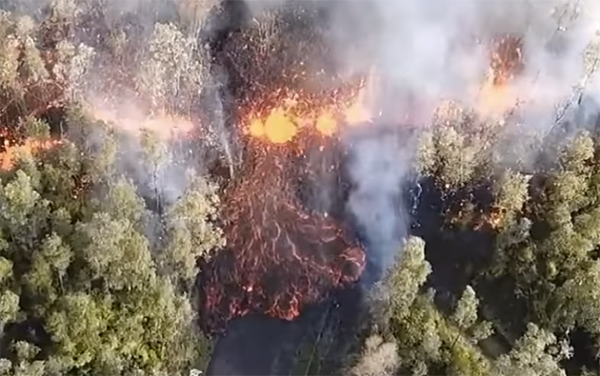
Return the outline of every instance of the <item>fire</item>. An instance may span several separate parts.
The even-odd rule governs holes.
[[[48,150],[60,144],[60,140],[40,140],[29,138],[23,142],[18,144],[9,142],[6,132],[0,131],[0,137],[4,138],[0,154],[0,171],[10,171],[14,166],[20,153],[35,153],[42,150]]]
[[[522,51],[523,43],[521,39],[513,36],[505,36],[493,45],[492,51],[490,57],[490,69],[485,81],[479,91],[477,108],[478,112],[485,116],[500,114],[504,114],[515,106],[518,101],[516,90],[513,84],[515,77],[523,70],[524,66]]]
[[[498,207],[493,207],[489,213],[484,213],[479,219],[475,225],[474,230],[480,230],[485,227],[490,228],[488,229],[494,230],[498,229],[502,225],[505,215],[505,209]]]

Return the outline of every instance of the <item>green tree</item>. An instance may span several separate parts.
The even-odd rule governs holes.
[[[563,376],[567,374],[561,367],[559,362],[563,359],[570,357],[572,351],[566,342],[557,342],[556,337],[552,334],[539,328],[534,324],[529,324],[526,334],[522,338],[518,340],[514,347],[509,354],[500,356],[494,363],[492,375],[505,375],[518,374],[530,376]]]
[[[453,121],[447,123],[435,124],[432,129],[424,132],[419,143],[418,158],[418,168],[422,174],[434,177],[439,186],[446,190],[451,191],[465,187],[470,182],[480,178],[480,169],[484,169],[490,158],[489,143],[476,132],[462,132],[463,124],[459,121]]]
[[[600,312],[597,300],[588,295],[585,299],[582,294],[591,293],[598,277],[594,251],[600,244],[597,229],[594,225],[600,203],[594,193],[597,188],[594,143],[589,133],[581,132],[568,141],[559,149],[558,160],[535,185],[533,195],[523,211],[528,213],[528,217],[512,223],[498,233],[495,258],[491,273],[500,278],[509,276],[515,283],[515,293],[526,301],[530,320],[551,332],[569,330],[577,327],[584,328],[591,333],[598,333]]]
[[[446,317],[434,303],[435,291],[421,292],[432,267],[425,259],[425,243],[421,238],[409,237],[396,265],[392,267],[374,294],[379,303],[374,312],[377,325],[365,344],[363,352],[350,372],[365,372],[369,374],[399,370],[402,374],[423,375],[433,374],[464,375],[489,375],[490,369],[489,362],[477,346],[477,342],[490,334],[489,324],[479,320],[477,314],[478,301],[473,288],[467,287],[452,317]],[[390,349],[396,349],[397,355],[391,356]],[[392,338],[385,342],[382,338]]]
[[[77,198],[71,194],[87,173],[97,173],[93,165],[77,164],[78,168],[70,171],[72,165],[60,157],[62,149],[80,154],[75,144],[63,143],[50,152],[33,155],[39,180],[37,184],[21,169],[7,173],[0,192],[0,233],[10,234],[1,252],[0,312],[2,324],[25,325],[25,320],[37,320],[44,325],[39,329],[50,337],[52,342],[41,347],[43,357],[28,361],[15,352],[10,357],[10,375],[35,372],[123,374],[141,372],[152,375],[181,373],[202,359],[206,360],[209,343],[194,328],[194,314],[189,301],[189,292],[171,284],[171,278],[188,280],[193,272],[192,265],[186,270],[171,269],[169,276],[159,273],[161,256],[151,253],[150,241],[144,233],[147,208],[129,180],[120,177],[100,179],[93,189],[83,189]],[[220,231],[207,223],[217,201],[191,189],[194,193],[181,201],[181,207],[189,207],[178,216],[192,235],[193,244],[203,251],[220,241]],[[75,185],[63,190],[49,189],[48,183],[56,181],[56,177],[75,180]],[[14,346],[34,343],[12,334],[3,339]],[[73,200],[87,200],[87,205],[70,205]],[[206,213],[203,217],[187,217],[201,214]],[[181,254],[176,248],[170,251]]]
[[[166,218],[167,234],[166,246],[162,255],[162,265],[167,273],[182,278],[184,283],[189,284],[195,275],[195,268],[197,257],[210,257],[209,252],[224,245],[222,230],[214,225],[217,213],[216,209],[219,205],[219,199],[217,195],[215,186],[198,177],[192,179],[189,187],[184,193],[180,199],[169,211]]]
[[[452,316],[452,318],[461,329],[466,330],[473,326],[477,320],[477,311],[479,303],[474,290],[469,286],[467,286],[460,299]]]
[[[198,95],[207,81],[207,53],[203,46],[197,44],[197,39],[194,35],[186,36],[175,24],[165,24],[157,23],[148,45],[145,58],[139,60],[142,62],[136,82],[140,91],[149,95],[155,106],[161,107],[165,106],[182,110],[186,110],[192,96]]]
[[[367,338],[364,348],[359,361],[349,372],[350,375],[355,376],[376,376],[388,374],[392,374],[398,367],[398,360],[397,345],[393,342],[385,342],[383,338],[375,334]]]
[[[405,242],[401,255],[399,256],[398,265],[390,269],[378,287],[377,293],[385,299],[385,312],[384,317],[392,315],[402,317],[409,314],[410,308],[431,271],[431,266],[425,259],[425,242],[421,239],[417,237],[409,237]]]
[[[502,172],[501,176],[494,185],[494,206],[503,212],[501,220],[497,227],[504,227],[513,224],[529,197],[528,190],[529,177],[509,169]]]
[[[202,91],[207,72],[206,50],[192,35],[191,27],[197,27],[204,17],[198,9],[183,33],[175,23],[158,24],[150,38],[131,39],[123,15],[113,15],[115,33],[97,27],[99,19],[108,15],[103,2],[49,1],[42,12],[33,17],[17,12],[0,11],[0,101],[4,104],[0,110],[1,134],[11,136],[11,144],[28,141],[11,159],[12,164],[0,174],[0,375],[17,376],[81,374],[114,375],[186,375],[192,367],[202,369],[210,356],[211,341],[198,332],[190,299],[197,257],[206,257],[223,243],[221,230],[214,224],[220,203],[208,176],[195,179],[180,200],[165,208],[164,219],[155,213],[119,158],[128,154],[128,142],[119,131],[94,118],[94,108],[88,104],[90,86],[101,91],[128,80],[128,87],[137,85],[158,109],[183,110]],[[41,120],[41,114],[61,108],[65,116],[45,116],[46,121]],[[115,42],[119,34],[125,44],[118,49],[102,44]],[[158,140],[144,151],[162,150],[166,146]],[[162,163],[161,156],[150,153],[147,159]],[[107,73],[109,78],[99,83],[95,76]],[[132,49],[142,52],[145,58],[130,54]],[[132,70],[130,65],[133,61],[141,65]]]

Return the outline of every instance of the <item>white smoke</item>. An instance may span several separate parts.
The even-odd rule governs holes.
[[[455,1],[433,0],[344,0],[323,2],[330,11],[327,37],[335,53],[340,70],[349,73],[364,72],[375,67],[379,81],[375,103],[383,112],[385,121],[398,122],[398,113],[410,116],[413,121],[428,124],[435,108],[443,100],[454,100],[475,105],[477,90],[489,72],[490,62],[490,45],[494,39],[508,34],[522,39],[523,45],[521,52],[525,66],[514,85],[514,91],[525,104],[521,116],[526,128],[550,129],[555,121],[557,111],[581,84],[584,74],[583,53],[600,26],[600,3],[594,0],[465,0]],[[399,206],[400,187],[413,167],[411,149],[391,141],[389,133],[362,138],[352,137],[353,147],[350,174],[357,188],[349,199],[349,208],[366,231],[370,243],[369,252],[374,254],[383,268],[391,264],[400,246],[397,227],[406,226],[405,213]],[[284,0],[247,0],[248,7],[255,13],[289,3]],[[373,133],[379,132],[374,125]]]
[[[334,15],[330,27],[333,46],[338,50],[339,64],[351,70],[356,65],[375,65],[382,82],[386,83],[381,100],[389,107],[400,106],[385,92],[405,92],[432,107],[442,99],[471,101],[489,68],[489,44],[492,39],[508,34],[521,37],[523,42],[522,54],[526,65],[517,85],[530,102],[534,102],[538,117],[541,106],[546,107],[563,98],[582,76],[582,53],[600,25],[599,3],[589,0],[574,1],[568,0],[537,1],[533,0],[469,0],[465,1],[417,0],[390,1],[384,0],[349,1]],[[362,51],[348,48],[356,44],[364,40],[370,53],[367,59]]]
[[[349,176],[356,185],[349,198],[348,207],[355,217],[358,225],[364,231],[369,249],[369,259],[377,268],[377,274],[390,265],[394,263],[396,255],[399,250],[399,243],[405,233],[407,227],[405,209],[401,201],[402,195],[402,184],[411,172],[411,157],[413,150],[410,146],[408,139],[402,139],[386,128],[383,133],[360,135],[351,138],[353,146],[349,163]],[[367,278],[378,278],[375,274]]]

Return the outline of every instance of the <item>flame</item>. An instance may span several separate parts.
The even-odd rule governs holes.
[[[483,213],[476,223],[474,227],[475,230],[480,230],[486,228],[493,230],[497,230],[502,224],[505,218],[506,212],[504,208],[498,207],[493,207],[489,213]]]
[[[523,43],[520,38],[512,36],[503,36],[497,43],[493,44],[490,59],[490,68],[487,76],[479,91],[477,101],[477,109],[479,113],[485,116],[496,115],[501,115],[512,109],[518,104],[518,100],[516,90],[514,86],[514,78],[524,69],[524,64],[522,52]]]
[[[0,171],[9,171],[13,169],[18,157],[20,153],[29,153],[34,154],[39,151],[44,150],[48,150],[60,144],[61,140],[40,140],[29,138],[20,144],[13,144],[7,139],[3,140],[2,151],[0,154]],[[3,132],[0,132],[0,136],[3,136]]]

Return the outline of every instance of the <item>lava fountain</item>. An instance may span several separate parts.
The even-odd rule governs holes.
[[[301,172],[295,162],[312,142],[319,140],[325,147],[347,116],[346,112],[355,117],[357,104],[346,105],[344,112],[334,109],[305,112],[301,116],[293,114],[294,101],[284,100],[287,104],[273,108],[262,116],[249,112],[246,129],[248,154],[246,167],[235,186],[225,193],[222,215],[225,219],[224,230],[227,241],[227,247],[201,266],[199,286],[203,290],[200,313],[202,326],[207,333],[221,332],[231,319],[251,313],[260,313],[286,320],[293,320],[307,304],[319,302],[331,291],[357,281],[365,267],[365,254],[360,245],[345,228],[326,213],[314,213],[305,208],[297,194]]]

